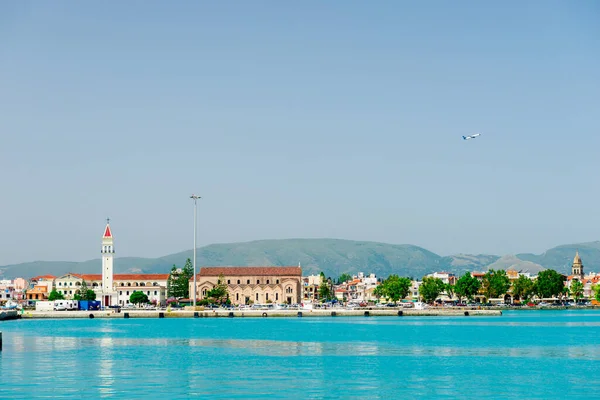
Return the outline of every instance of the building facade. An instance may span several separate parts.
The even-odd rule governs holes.
[[[209,291],[217,285],[221,276],[227,286],[227,290],[231,303],[236,305],[247,304],[255,304],[278,303],[297,304],[301,302],[302,290],[302,272],[301,267],[202,267],[196,277],[198,299],[206,299]],[[193,294],[193,277],[190,281],[190,294]]]

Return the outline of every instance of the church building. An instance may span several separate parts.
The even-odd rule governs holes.
[[[147,295],[149,302],[160,305],[164,305],[166,300],[166,290],[169,274],[114,274],[114,257],[115,251],[113,234],[108,219],[102,236],[101,255],[101,274],[89,274],[69,273],[53,279],[53,287],[67,299],[72,299],[85,280],[87,287],[96,293],[96,299],[100,301],[104,307],[113,306],[122,306],[130,304],[130,296],[135,291],[140,291]]]
[[[582,263],[581,256],[580,258],[579,254],[577,250],[572,266],[572,279],[577,279],[581,281],[584,279],[584,267]]]

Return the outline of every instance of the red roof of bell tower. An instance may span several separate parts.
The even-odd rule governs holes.
[[[103,237],[104,238],[111,238],[112,236],[112,235],[109,224],[109,218],[107,218],[107,223]]]

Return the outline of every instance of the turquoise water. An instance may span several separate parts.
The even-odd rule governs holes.
[[[188,398],[357,398],[382,399],[415,397],[422,398],[599,398],[600,390],[597,374],[600,370],[600,311],[507,311],[500,317],[380,317],[185,319],[143,319],[21,320],[0,322],[4,338],[3,350],[0,354],[0,399],[73,398],[165,399]]]

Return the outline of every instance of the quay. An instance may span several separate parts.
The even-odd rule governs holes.
[[[416,317],[439,316],[465,317],[474,316],[502,316],[502,310],[458,309],[425,309],[421,310],[409,309],[360,309],[356,310],[340,309],[296,310],[228,310],[224,309],[214,310],[200,310],[196,311],[192,310],[167,310],[163,311],[151,310],[130,310],[117,312],[113,310],[105,311],[25,311],[21,317],[27,319],[97,318],[115,318],[119,319],[136,318],[246,318],[317,317],[378,317],[382,316],[393,317]]]

